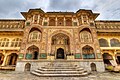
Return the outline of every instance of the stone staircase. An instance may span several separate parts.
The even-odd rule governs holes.
[[[78,65],[73,65],[72,63],[58,62],[52,62],[47,65],[45,65],[45,66],[33,71],[31,71],[31,74],[33,74],[37,76],[44,77],[76,77],[87,76],[88,74],[88,72],[82,68],[77,66]]]

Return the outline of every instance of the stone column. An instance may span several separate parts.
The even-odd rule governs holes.
[[[83,16],[81,16],[82,24],[84,24]]]
[[[78,18],[76,18],[77,24],[77,26],[79,26],[79,22]]]
[[[38,15],[38,19],[37,22],[39,25],[40,19],[40,15]]]
[[[55,26],[57,26],[58,21],[57,20],[57,16],[55,19]]]
[[[7,65],[6,64],[7,59],[7,55],[5,55],[2,65],[3,66]]]
[[[35,15],[33,15],[33,21],[32,21],[34,24]]]
[[[107,38],[109,48],[110,46],[111,48],[110,40],[111,39]]]
[[[47,18],[48,24],[47,26],[49,26],[49,17]]]
[[[72,26],[74,26],[73,20],[74,20],[72,16]]]
[[[45,19],[43,16],[42,25],[44,25]]]

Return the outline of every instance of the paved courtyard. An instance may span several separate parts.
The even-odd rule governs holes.
[[[120,80],[120,73],[109,72],[99,73],[93,73],[85,77],[38,77],[31,74],[29,72],[23,73],[12,71],[0,71],[0,80]]]

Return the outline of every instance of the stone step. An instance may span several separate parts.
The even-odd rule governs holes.
[[[76,67],[40,67],[43,69],[82,69],[84,68]]]
[[[76,74],[70,74],[72,73],[66,74],[41,74],[33,71],[33,72],[30,73],[40,77],[82,77],[88,75],[88,73],[87,72],[79,74],[78,73]]]
[[[35,72],[43,74],[80,74],[86,72],[88,72],[84,70],[78,71],[72,70],[74,71],[47,71],[35,70]]]
[[[77,66],[69,65],[45,65],[48,67],[75,67]]]
[[[39,68],[39,70],[44,71],[74,71],[72,70],[78,71],[85,70],[82,68],[74,69],[70,69],[68,68],[69,69],[63,68],[58,69],[60,68],[57,69],[53,68],[54,69],[50,68],[46,69],[47,68]]]

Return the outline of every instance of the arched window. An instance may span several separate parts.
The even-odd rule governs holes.
[[[83,58],[86,59],[94,59],[95,57],[93,48],[87,45],[82,48]]]
[[[106,39],[99,39],[100,48],[101,47],[109,47],[108,42]]]
[[[50,19],[49,22],[49,26],[55,26],[55,19]]]
[[[120,43],[118,39],[114,39],[114,38],[110,40],[111,47],[120,47]]]
[[[86,31],[82,31],[81,33],[80,31],[80,41],[86,43],[92,42],[92,37],[90,32]]]
[[[20,47],[21,45],[21,41],[23,41],[19,38],[14,38],[16,39],[13,39],[11,43],[11,47]]]
[[[41,37],[41,33],[38,31],[32,31],[29,35],[29,41],[40,41]]]
[[[62,45],[60,44],[65,45],[69,45],[69,37],[61,33],[58,34],[53,36],[52,39],[52,45]]]
[[[9,39],[5,38],[1,38],[3,39],[0,39],[0,47],[8,47],[9,45]]]

